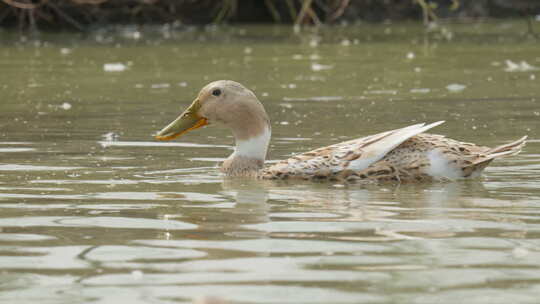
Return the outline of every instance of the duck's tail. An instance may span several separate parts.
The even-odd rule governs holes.
[[[479,157],[470,164],[463,168],[462,169],[464,177],[476,177],[480,175],[484,168],[488,166],[493,159],[500,158],[515,155],[519,153],[526,143],[527,135],[515,141],[489,149],[483,153],[483,155]]]
[[[498,146],[489,150],[485,152],[487,158],[489,159],[493,159],[502,157],[515,155],[519,154],[526,143],[527,136],[523,136],[523,137],[513,142]]]

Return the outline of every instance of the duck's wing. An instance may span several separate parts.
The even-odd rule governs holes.
[[[340,143],[310,151],[279,162],[274,165],[264,169],[262,173],[262,178],[273,179],[300,178],[300,179],[327,178],[345,170],[361,171],[380,160],[388,153],[408,139],[443,123],[445,121],[439,121],[428,125],[422,124],[418,124],[361,138]]]

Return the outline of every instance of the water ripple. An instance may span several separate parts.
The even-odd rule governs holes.
[[[4,218],[0,218],[0,227],[87,227],[110,228],[139,229],[154,229],[179,230],[194,229],[199,226],[175,220],[165,220],[142,218],[111,217],[67,216],[26,216],[28,217]]]

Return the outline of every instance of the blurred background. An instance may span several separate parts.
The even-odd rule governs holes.
[[[167,23],[190,24],[229,23],[244,23],[331,24],[353,22],[381,22],[411,20],[422,20],[426,23],[441,18],[468,20],[491,18],[523,17],[532,18],[540,12],[540,1],[533,0],[318,0],[133,0],[1,0],[0,5],[0,26],[36,29],[48,28],[59,29],[76,29],[81,30],[102,25],[131,23],[142,24],[160,24]]]

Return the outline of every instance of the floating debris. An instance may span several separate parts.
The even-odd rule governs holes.
[[[466,87],[467,86],[460,84],[454,83],[446,86],[446,89],[451,92],[459,92],[463,91]]]
[[[333,67],[333,65],[324,65],[317,63],[312,63],[311,67],[312,71],[318,71],[332,69]]]
[[[70,103],[66,102],[65,102],[60,105],[49,105],[49,107],[55,109],[69,110],[73,107],[72,106]]]
[[[506,60],[505,62],[506,64],[506,68],[504,70],[508,72],[511,72],[518,71],[520,68],[519,64],[515,63],[514,62],[510,60]]]
[[[122,63],[107,63],[103,65],[103,67],[104,71],[109,72],[119,72],[124,71],[128,68],[127,65],[126,65]]]
[[[343,97],[341,96],[313,96],[315,97],[311,97],[310,100],[315,101],[339,101],[343,100]]]
[[[340,44],[343,46],[349,46],[351,45],[351,41],[347,39],[343,39],[345,40],[342,40]]]
[[[72,51],[72,49],[66,48],[62,48],[61,47],[60,52],[62,55],[67,55],[71,53]]]
[[[160,89],[169,88],[170,86],[170,84],[168,83],[161,83],[159,84],[152,84],[151,87],[153,89]]]
[[[539,68],[531,65],[525,61],[522,61],[518,63],[514,62],[510,60],[505,60],[506,68],[505,66],[504,71],[509,72],[523,72],[539,70]]]
[[[407,59],[411,60],[415,58],[415,56],[414,52],[408,52],[406,56]]]
[[[119,137],[119,135],[117,133],[113,132],[109,132],[104,134],[101,136],[105,141],[117,141]]]
[[[69,110],[73,107],[72,106],[70,103],[66,102],[64,102],[64,104],[63,102],[61,106],[60,104],[60,108],[64,110]]]
[[[369,91],[366,91],[363,93],[368,94],[386,95],[396,95],[398,93],[397,90],[373,90]]]
[[[293,83],[289,83],[291,84],[281,84],[280,87],[286,89],[286,88],[293,89],[297,88],[297,85]]]
[[[410,93],[418,93],[423,94],[430,93],[431,91],[431,89],[427,88],[414,88],[410,90]]]
[[[283,103],[279,104],[279,106],[289,109],[290,109],[294,106],[292,104],[288,103]]]

